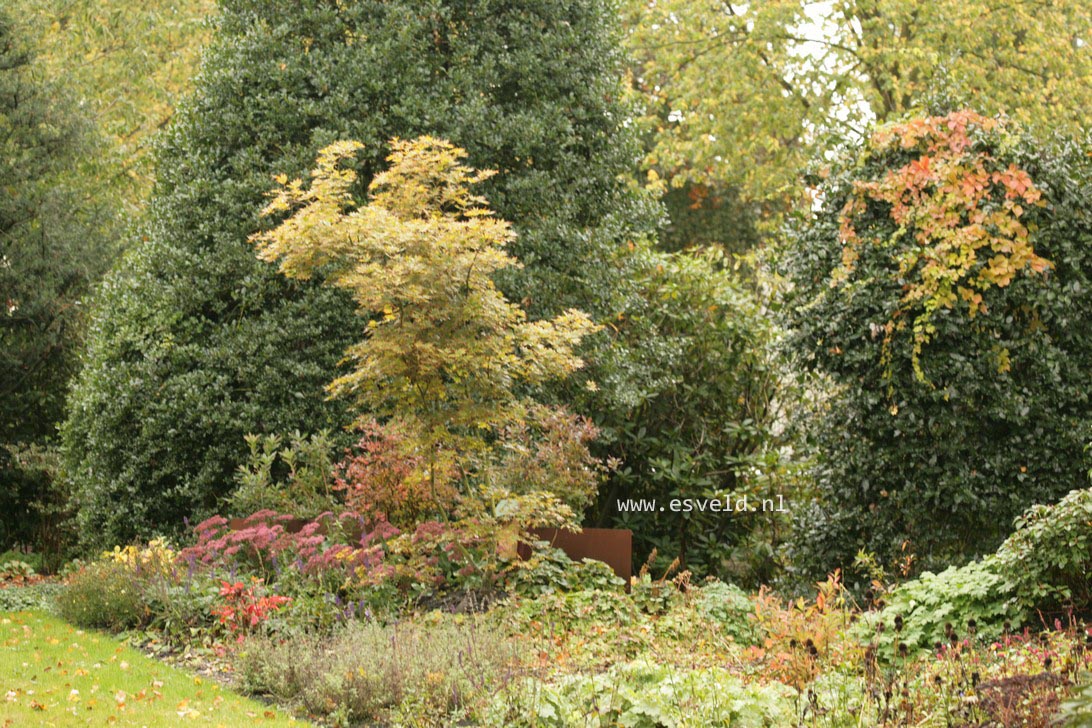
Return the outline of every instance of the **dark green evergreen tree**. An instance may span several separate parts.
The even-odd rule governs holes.
[[[47,85],[36,68],[32,51],[22,42],[26,35],[5,12],[0,12],[0,307],[0,549],[36,539],[42,507],[50,481],[39,469],[24,467],[19,451],[49,443],[61,418],[69,378],[74,372],[81,329],[83,301],[95,279],[108,267],[109,256],[105,241],[114,218],[95,202],[95,191],[82,182],[79,167],[94,148],[95,133],[60,90]]]
[[[471,165],[500,171],[484,191],[497,215],[515,223],[520,236],[513,250],[526,266],[501,281],[507,294],[541,316],[575,305],[594,312],[618,274],[613,255],[627,236],[650,228],[656,210],[623,179],[638,155],[625,123],[614,7],[606,0],[225,0],[192,97],[182,106],[160,146],[158,178],[142,239],[107,281],[98,302],[85,366],[75,388],[65,432],[66,459],[79,493],[83,533],[94,544],[183,528],[183,518],[205,516],[231,487],[235,466],[245,457],[244,434],[337,428],[347,422],[341,403],[325,401],[323,392],[347,344],[359,337],[361,323],[340,293],[308,283],[287,281],[256,259],[247,237],[265,223],[258,216],[275,174],[301,175],[319,148],[339,138],[364,142],[358,170],[363,185],[383,166],[389,138],[431,133],[468,149]]]
[[[937,568],[995,550],[1028,505],[1054,502],[1070,490],[1086,486],[1092,425],[1092,229],[1089,204],[1092,180],[1087,144],[1061,139],[1048,143],[990,120],[967,122],[966,140],[957,136],[964,113],[939,121],[918,119],[882,132],[906,134],[903,145],[875,141],[837,166],[821,183],[823,207],[795,228],[783,268],[794,284],[783,307],[791,332],[789,344],[803,366],[834,384],[815,412],[803,413],[813,449],[816,498],[796,509],[795,547],[788,562],[810,579],[852,565],[858,550],[873,552],[887,567],[913,558],[911,569]],[[918,194],[905,193],[904,205],[916,214],[901,226],[889,201],[865,196],[880,184],[919,184],[918,172],[951,169],[948,187],[930,180]],[[953,296],[934,306],[928,297],[912,297],[935,272],[967,264],[967,272],[950,285]],[[1005,270],[1007,252],[1025,239],[1049,265],[1040,271],[1021,261],[1010,277],[990,276],[990,270]],[[934,251],[946,233],[961,241],[997,240],[969,255],[970,241],[942,256]],[[856,201],[852,223],[864,242],[847,252],[848,202]],[[951,154],[944,134],[911,136],[930,123],[954,137]],[[1029,182],[1042,196],[1031,205],[1016,196]],[[1010,210],[1020,232],[1005,232],[1003,213]],[[967,170],[979,167],[991,175],[984,187]],[[980,218],[989,237],[975,237]],[[915,336],[928,338],[915,351]]]

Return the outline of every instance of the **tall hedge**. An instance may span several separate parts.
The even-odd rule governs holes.
[[[795,286],[787,302],[792,347],[803,365],[833,384],[810,422],[818,497],[798,514],[793,564],[813,576],[851,564],[858,549],[874,552],[888,566],[935,567],[994,550],[1012,529],[1014,518],[1034,503],[1050,503],[1085,483],[1092,409],[1092,173],[1087,144],[1063,140],[1040,142],[1011,124],[962,111],[883,127],[863,148],[818,180],[823,207],[795,228],[785,270]]]
[[[245,454],[244,434],[337,428],[347,422],[341,403],[324,401],[324,390],[347,344],[359,337],[362,324],[340,292],[285,280],[256,258],[246,238],[263,224],[257,217],[275,174],[301,175],[319,148],[339,138],[364,142],[359,171],[363,185],[383,166],[387,139],[429,133],[449,139],[470,151],[470,165],[500,170],[484,191],[499,216],[515,223],[520,237],[513,249],[526,268],[502,281],[508,295],[542,316],[569,306],[590,308],[611,286],[610,252],[653,211],[620,180],[637,155],[625,130],[613,5],[606,0],[225,0],[192,97],[183,104],[158,150],[158,179],[141,240],[109,278],[98,297],[90,344],[64,432],[67,462],[79,491],[82,532],[89,543],[100,544],[182,527],[183,518],[208,514],[231,486],[233,470]]]

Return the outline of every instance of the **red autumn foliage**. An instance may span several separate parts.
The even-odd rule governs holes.
[[[271,615],[292,601],[290,597],[276,595],[258,596],[255,589],[261,584],[261,580],[255,580],[250,587],[240,581],[233,582],[221,581],[220,595],[226,602],[213,608],[210,613],[217,618],[230,634],[241,640],[245,634],[253,631]]]
[[[363,434],[353,450],[347,451],[346,456],[335,468],[335,489],[344,492],[347,505],[362,516],[369,525],[384,521],[401,528],[413,525],[431,516],[450,514],[458,497],[449,477],[428,478],[426,471],[427,463],[423,454],[412,451],[405,434],[394,425],[382,425],[373,421],[361,426]]]

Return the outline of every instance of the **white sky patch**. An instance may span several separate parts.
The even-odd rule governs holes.
[[[836,46],[851,47],[852,39],[846,35],[846,20],[843,14],[835,11],[834,4],[831,0],[821,0],[803,4],[804,20],[789,31],[800,40],[789,45],[789,55],[799,60],[801,73],[817,72],[820,77],[832,78],[852,73],[846,51]],[[860,138],[876,118],[867,100],[854,88],[849,88],[846,93],[835,94],[831,107],[831,118],[827,120],[827,126],[840,128],[852,137]],[[860,33],[860,22],[854,17],[850,22],[854,31]],[[807,91],[817,96],[823,94],[827,89],[813,88]],[[819,131],[813,124],[808,133],[813,136]],[[792,83],[793,75],[790,71],[786,80]]]
[[[787,30],[795,40],[788,41],[787,51],[791,61],[783,71],[784,80],[798,88],[803,96],[816,99],[831,96],[828,119],[808,119],[803,134],[806,141],[812,142],[825,131],[835,131],[838,135],[851,141],[861,141],[876,118],[866,98],[852,84],[840,92],[833,92],[833,79],[852,73],[851,60],[845,47],[853,47],[853,31],[860,32],[860,23],[855,17],[848,24],[843,14],[835,9],[834,0],[801,0],[802,21]],[[724,17],[728,25],[750,32],[754,30],[754,18],[749,16],[750,3],[731,3]],[[666,120],[671,123],[682,123],[686,115],[682,109],[671,109]],[[671,12],[665,21],[676,26],[682,21]],[[720,30],[714,26],[707,31],[715,38]],[[706,143],[715,143],[715,137],[707,134]],[[788,89],[782,94],[787,97],[792,94]],[[722,113],[732,113],[729,108]]]

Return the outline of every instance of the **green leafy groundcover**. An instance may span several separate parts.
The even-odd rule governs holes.
[[[159,663],[103,634],[79,629],[39,612],[0,613],[0,726],[85,726],[92,723],[120,726],[172,726],[180,723],[219,726],[261,725],[268,726],[306,725],[278,710],[227,691],[215,683]]]
[[[601,675],[564,675],[552,685],[530,678],[511,692],[498,697],[491,708],[489,720],[490,725],[529,726],[568,726],[600,723],[628,726],[695,725],[737,725],[760,726],[789,725],[794,722],[793,689],[779,683],[746,685],[724,668],[685,671],[641,660],[614,666]]]

